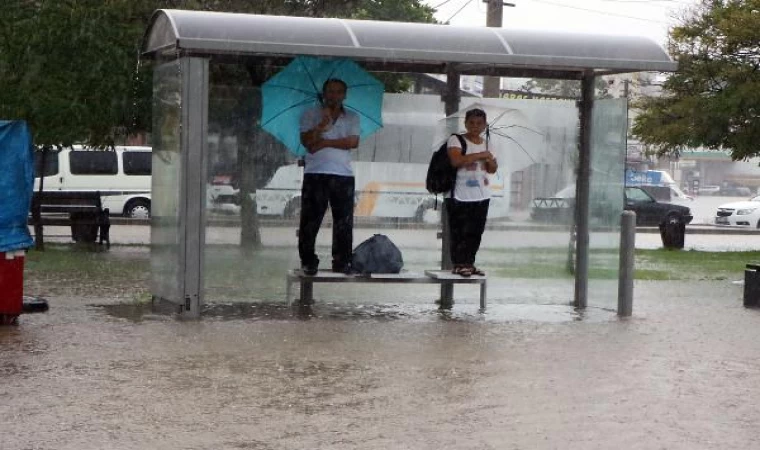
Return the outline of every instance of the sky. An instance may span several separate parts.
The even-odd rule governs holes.
[[[634,35],[649,37],[662,45],[666,44],[668,29],[678,22],[675,18],[681,10],[697,4],[699,0],[507,0],[516,7],[504,7],[503,28],[581,32],[597,34]],[[452,26],[485,26],[487,4],[482,0],[421,0],[425,4],[437,8],[436,19],[441,22],[449,20]]]

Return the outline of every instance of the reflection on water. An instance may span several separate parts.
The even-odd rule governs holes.
[[[283,321],[302,320],[345,321],[372,321],[377,322],[402,320],[412,322],[424,322],[439,321],[503,323],[520,322],[556,323],[582,321],[597,322],[615,319],[615,311],[599,308],[578,309],[568,305],[512,304],[498,304],[489,306],[484,312],[475,305],[455,305],[453,310],[441,309],[434,305],[408,304],[355,304],[320,302],[312,305],[300,305],[296,303],[290,306],[284,303],[210,303],[203,306],[202,317],[207,320]],[[150,304],[109,304],[99,306],[109,315],[134,322],[170,320],[169,316],[155,313]]]
[[[590,307],[583,314],[566,305],[510,304],[495,301],[481,314],[475,302],[457,302],[451,311],[439,311],[434,303],[321,300],[308,309],[293,309],[280,302],[213,302],[205,308],[203,320],[187,322],[153,312],[148,304],[106,305],[110,299],[54,297],[49,313],[23,316],[19,327],[0,330],[0,449],[91,449],[348,449],[377,450],[409,448],[422,450],[504,448],[504,441],[516,448],[635,448],[678,447],[686,431],[696,443],[720,439],[724,449],[751,449],[756,430],[745,418],[757,416],[756,406],[745,400],[758,390],[758,315],[741,307],[741,288],[725,283],[668,282],[637,285],[636,318],[619,322],[612,311]],[[578,431],[579,411],[594,427]],[[676,423],[660,420],[666,415],[690,419]],[[665,287],[673,293],[665,303],[660,295]],[[662,395],[698,391],[700,395]]]

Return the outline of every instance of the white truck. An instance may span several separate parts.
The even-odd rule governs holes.
[[[426,164],[375,162],[352,162],[356,183],[355,216],[360,217],[393,218],[413,219],[421,222],[437,221],[436,202],[442,202],[442,196],[436,198],[425,189]],[[303,168],[296,164],[289,164],[279,168],[266,186],[256,191],[257,211],[260,215],[290,218],[296,217],[300,213],[301,186],[303,178]],[[500,170],[491,177],[492,202],[489,211],[489,217],[505,217],[509,211],[509,180]]]

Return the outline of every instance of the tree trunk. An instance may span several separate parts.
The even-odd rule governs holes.
[[[257,212],[257,203],[254,195],[257,189],[263,187],[274,174],[277,168],[288,162],[288,150],[275,138],[263,130],[258,124],[262,110],[262,98],[261,85],[277,71],[270,60],[255,65],[251,64],[246,66],[251,86],[241,92],[240,98],[243,99],[236,122],[236,134],[239,138],[239,157],[241,208],[241,245],[248,250],[262,247],[259,218]],[[299,133],[297,127],[293,133]]]
[[[238,153],[238,162],[240,173],[239,177],[240,183],[241,219],[241,247],[247,250],[254,250],[260,248],[262,244],[255,195],[256,190],[255,169],[255,159],[253,154],[256,150],[256,144],[255,131],[251,125],[240,130],[238,136],[243,139],[239,142]]]

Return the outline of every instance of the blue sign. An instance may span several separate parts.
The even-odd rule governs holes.
[[[626,170],[625,177],[625,184],[628,186],[653,185],[661,185],[661,172],[657,171],[642,171]]]

